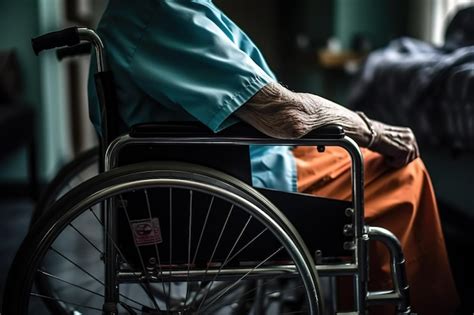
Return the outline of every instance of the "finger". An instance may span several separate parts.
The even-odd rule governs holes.
[[[407,162],[407,156],[406,152],[404,152],[400,150],[401,151],[397,151],[397,154],[393,155],[385,155],[387,162],[391,167],[395,168],[399,168],[404,166]]]
[[[398,136],[391,139],[394,143],[396,143],[399,148],[406,152],[407,152],[411,151],[410,147],[410,143],[405,142],[400,136]]]
[[[418,145],[415,141],[414,143],[412,143],[413,150],[412,151],[412,155],[410,161],[410,162],[420,157],[420,154]]]
[[[386,158],[387,164],[392,167],[399,168],[403,166],[407,163],[407,159],[408,151],[406,147],[402,144],[397,142],[392,139],[387,138],[385,143],[385,149],[382,153]]]
[[[404,147],[409,151],[413,151],[416,157],[415,158],[419,156],[419,149],[416,140],[412,134],[403,136],[404,135],[397,134],[393,139],[393,141]]]
[[[389,132],[390,136],[393,138],[397,139],[402,140],[407,143],[416,142],[414,134],[409,130],[405,132],[395,132],[393,131]]]
[[[420,153],[418,144],[416,141],[414,142],[415,154],[416,155],[415,159],[419,157],[420,157]]]
[[[394,126],[389,125],[385,125],[385,130],[389,131],[398,132],[405,132],[410,131],[412,130],[408,127]]]
[[[403,141],[406,141],[405,144],[405,146],[410,153],[410,160],[407,162],[410,162],[415,159],[419,157],[419,150],[418,145],[414,136],[410,136],[412,137],[405,138]],[[402,142],[402,141],[398,141],[398,142]]]
[[[401,150],[403,150],[404,145],[395,139],[389,136],[383,136],[380,144],[377,148],[377,151],[385,155],[392,157],[398,156]]]
[[[395,162],[399,163],[399,167],[401,167],[409,163],[415,158],[416,158],[415,148],[412,144],[408,144],[394,137],[393,142],[398,144],[400,150],[399,151],[398,160],[400,160]]]
[[[406,165],[406,161],[398,157],[386,157],[386,162],[390,167],[395,168],[400,168]]]
[[[412,150],[411,150],[407,156],[406,164],[408,164],[414,160],[415,158],[416,160],[416,153],[414,149]]]

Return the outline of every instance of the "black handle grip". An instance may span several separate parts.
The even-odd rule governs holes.
[[[57,49],[56,52],[57,59],[61,61],[62,59],[81,55],[86,55],[91,53],[92,46],[90,42],[85,42],[70,47],[66,47]]]
[[[80,39],[77,27],[71,27],[61,30],[62,31],[51,32],[32,39],[32,46],[35,53],[37,55],[44,50],[66,46],[73,46],[79,44]]]

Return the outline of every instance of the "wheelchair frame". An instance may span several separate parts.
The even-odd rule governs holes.
[[[392,303],[397,304],[399,314],[410,314],[410,308],[408,302],[408,286],[405,278],[404,265],[405,261],[399,241],[391,232],[383,228],[367,226],[364,222],[364,215],[363,182],[363,158],[358,146],[353,140],[346,136],[339,139],[328,139],[306,138],[295,140],[283,140],[267,138],[239,138],[217,137],[208,138],[204,137],[188,137],[136,138],[129,135],[124,135],[115,139],[108,147],[105,157],[105,171],[110,170],[117,166],[120,150],[128,145],[137,144],[210,144],[217,145],[221,144],[244,145],[291,145],[338,146],[343,148],[350,154],[352,163],[352,199],[353,207],[346,210],[348,215],[353,216],[353,226],[347,226],[346,234],[353,234],[353,241],[346,243],[347,249],[353,249],[353,263],[322,265],[315,266],[319,274],[325,276],[345,276],[349,275],[354,277],[354,285],[356,314],[363,314],[367,306],[373,304]],[[395,289],[388,291],[369,292],[367,288],[368,280],[368,240],[375,240],[383,242],[389,249],[392,267],[392,281]],[[109,222],[113,222],[113,218],[109,218]],[[113,283],[114,279],[108,279]],[[110,266],[113,262],[109,261]]]
[[[73,27],[62,31],[46,34],[33,40],[33,47],[36,52],[57,47],[78,45],[81,41],[91,43],[95,50],[97,61],[96,85],[100,103],[102,119],[102,130],[100,167],[102,171],[107,172],[117,167],[119,155],[122,149],[130,145],[144,144],[151,145],[169,144],[244,145],[285,145],[316,146],[323,150],[325,146],[338,146],[344,148],[351,156],[352,208],[346,209],[346,214],[352,217],[352,224],[345,226],[344,234],[352,237],[352,241],[345,243],[345,248],[352,251],[352,261],[348,263],[328,264],[329,265],[317,264],[316,269],[321,276],[353,276],[353,282],[355,311],[347,314],[364,314],[368,305],[388,303],[397,305],[397,314],[410,314],[410,309],[403,253],[398,239],[389,231],[385,229],[366,225],[364,219],[364,182],[363,157],[357,144],[345,135],[326,137],[313,132],[303,138],[294,140],[283,140],[267,137],[263,135],[251,136],[224,137],[219,135],[211,137],[199,136],[157,136],[145,137],[127,134],[118,136],[118,117],[112,73],[107,69],[105,57],[105,47],[99,36],[91,29]],[[368,242],[371,240],[381,241],[387,248],[390,254],[393,290],[368,292]],[[105,303],[114,303],[116,298],[115,285],[119,280],[138,281],[144,274],[121,274],[117,272],[115,259],[116,249],[110,240],[105,237],[105,248],[108,253],[105,259],[106,270],[105,277]],[[108,211],[105,220],[108,229],[113,235],[116,230],[116,219],[113,211]],[[267,276],[277,275],[291,270],[291,265],[284,268],[268,268],[262,271]],[[190,276],[202,277],[204,273],[197,271]],[[114,207],[107,201],[105,207]]]

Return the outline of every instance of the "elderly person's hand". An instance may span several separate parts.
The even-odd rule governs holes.
[[[243,106],[235,112],[238,117],[262,132],[272,137],[286,139],[293,139],[301,137],[312,130],[328,124],[337,124],[343,127],[347,135],[356,141],[360,146],[367,147],[385,156],[388,164],[394,167],[401,167],[407,164],[419,156],[418,147],[413,132],[408,128],[391,126],[368,118],[362,113],[357,113],[321,97],[306,93],[295,93],[276,83],[271,83],[263,88]]]
[[[385,156],[388,164],[396,168],[401,167],[407,164],[418,157],[419,157],[419,151],[415,136],[410,128],[393,126],[385,124],[375,120],[370,120],[369,124],[371,125],[375,133],[373,144],[368,148]]]

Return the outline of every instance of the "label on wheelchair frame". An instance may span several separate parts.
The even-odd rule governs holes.
[[[130,222],[135,244],[138,246],[143,246],[157,244],[162,243],[162,239],[160,226],[158,218],[153,218],[151,219],[135,220]]]

